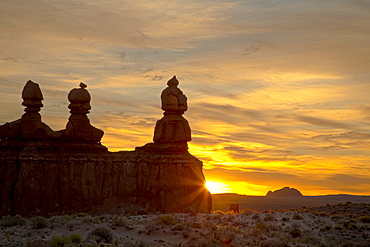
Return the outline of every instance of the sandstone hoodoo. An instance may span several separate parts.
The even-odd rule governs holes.
[[[42,106],[43,97],[39,85],[29,80],[25,85],[22,95],[26,113],[20,119],[0,126],[0,215],[48,215],[79,212],[98,213],[115,213],[124,211],[125,205],[135,205],[149,211],[174,212],[182,212],[188,210],[211,211],[211,195],[205,187],[205,181],[202,169],[202,162],[188,152],[187,143],[190,139],[190,128],[186,120],[179,118],[184,111],[182,92],[171,89],[170,96],[174,91],[178,98],[178,107],[183,111],[175,111],[176,122],[164,120],[160,128],[163,135],[153,143],[149,143],[132,151],[109,152],[100,142],[104,132],[91,125],[87,115],[91,109],[90,101],[91,97],[83,82],[79,88],[72,89],[68,95],[69,107],[71,115],[64,130],[54,131],[42,121],[39,112]],[[165,114],[169,108],[164,107]],[[171,102],[176,102],[172,97]]]
[[[68,108],[72,110],[70,111],[71,115],[69,118],[64,135],[66,139],[73,140],[81,140],[95,142],[100,142],[100,141],[104,134],[103,130],[98,129],[91,125],[89,120],[86,115],[91,108],[90,102],[91,98],[89,92],[85,89],[87,85],[81,82],[78,88],[72,89],[68,95],[68,99],[70,102]]]
[[[41,116],[39,112],[43,106],[42,102],[43,96],[38,84],[33,82],[34,81],[29,80],[25,85],[22,92],[22,98],[23,100],[22,105],[26,107],[23,114],[20,119],[5,124],[0,126],[0,139],[3,144],[7,140],[18,140],[17,144],[13,141],[13,145],[21,145],[26,143],[23,141],[34,139],[52,139],[60,137],[63,133],[53,131],[50,127],[41,121]]]
[[[270,191],[266,194],[266,196],[279,197],[297,196],[302,196],[301,191],[300,193],[297,189],[286,187],[283,188],[275,191],[274,192]]]
[[[161,93],[161,101],[162,105],[161,109],[165,111],[164,116],[161,120],[158,120],[155,128],[154,139],[153,137],[155,143],[185,143],[191,140],[191,132],[189,124],[187,120],[182,116],[187,109],[187,99],[181,90],[177,87],[179,83],[175,75],[173,78],[169,80],[167,84],[169,86]]]

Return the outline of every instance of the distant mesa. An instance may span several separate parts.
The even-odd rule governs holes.
[[[273,192],[271,190],[265,195],[267,196],[278,197],[282,197],[299,196],[303,196],[300,191],[296,190],[298,189],[288,187],[284,187],[284,188],[277,190]]]

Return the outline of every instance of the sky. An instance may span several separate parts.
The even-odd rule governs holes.
[[[23,113],[21,90],[29,78],[39,84],[44,96],[41,120],[55,130],[64,129],[69,117],[67,94],[83,80],[92,97],[91,123],[105,132],[102,142],[110,151],[131,150],[152,141],[155,123],[162,117],[163,112],[160,108],[160,95],[171,76],[176,75],[180,83],[179,87],[187,97],[189,108],[184,117],[188,120],[192,130],[192,140],[189,144],[189,152],[203,162],[203,170],[211,193],[229,192],[250,195],[264,195],[269,191],[288,186],[300,190],[303,195],[345,194],[370,195],[370,10],[370,2],[366,0],[210,0],[159,0],[155,1],[143,0],[0,0],[0,124],[18,119]]]

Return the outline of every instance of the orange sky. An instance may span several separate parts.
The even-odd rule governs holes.
[[[16,0],[12,1],[0,1],[0,124],[18,119],[23,113],[20,94],[24,84],[29,79],[39,83],[44,95],[43,121],[55,130],[64,128],[69,116],[67,93],[83,80],[92,97],[91,123],[106,132],[102,142],[112,151],[131,150],[152,141],[155,122],[162,117],[159,95],[172,75],[177,75],[182,90],[188,97],[189,109],[184,116],[191,124],[193,141],[189,143],[190,152],[203,161],[205,174],[212,192],[232,192],[251,195],[265,195],[268,190],[275,190],[287,186],[299,189],[304,195],[345,194],[370,195],[370,100],[369,96],[370,76],[370,2],[333,0],[324,1],[284,0],[262,1],[192,1],[106,0],[94,1]]]

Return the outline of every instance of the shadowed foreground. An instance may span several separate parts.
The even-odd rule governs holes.
[[[245,211],[239,214],[228,214],[218,210],[212,214],[188,213],[136,215],[138,208],[129,208],[123,213],[119,215],[107,215],[93,216],[82,214],[55,216],[48,219],[39,217],[25,219],[19,216],[13,217],[3,217],[1,221],[0,246],[79,246],[83,247],[112,246],[184,246],[188,247],[213,246],[337,246],[369,246],[370,234],[370,204],[360,203],[347,203],[286,211],[273,211],[261,213],[250,211]]]

